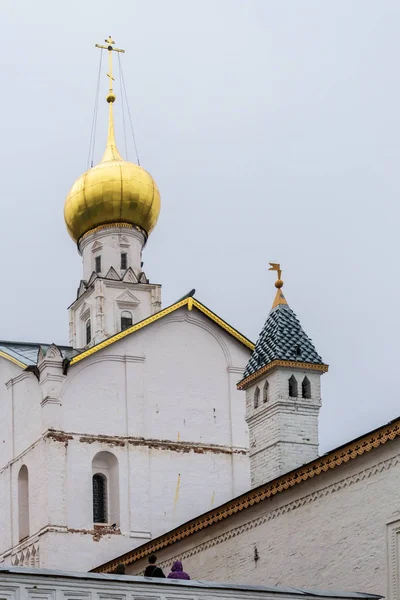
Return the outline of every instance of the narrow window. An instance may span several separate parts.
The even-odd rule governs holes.
[[[112,453],[105,451],[101,451],[94,456],[92,462],[92,480],[93,492],[91,500],[92,504],[93,519],[94,523],[107,523],[113,525],[119,526],[120,522],[119,507],[119,473],[118,460]]]
[[[268,394],[269,382],[267,381],[266,380],[264,385],[263,392],[263,403],[269,402],[268,401],[269,397]]]
[[[30,530],[29,521],[29,476],[27,467],[24,464],[20,469],[18,476],[18,505],[19,527],[19,539],[20,541],[29,536],[29,528]]]
[[[91,321],[89,318],[86,322],[86,345],[88,345],[91,341]]]
[[[296,347],[296,357],[299,358],[302,356],[302,352],[301,347],[302,346],[298,345]]]
[[[260,391],[259,387],[257,387],[254,394],[254,408],[257,408],[259,405],[259,399]]]
[[[92,480],[93,484],[93,523],[107,523],[107,482],[106,477],[102,474],[98,473],[93,476]]]
[[[305,376],[302,382],[302,397],[306,399],[310,399],[311,397],[311,385],[309,380],[307,376]]]
[[[121,331],[122,331],[132,326],[133,322],[133,320],[132,313],[128,311],[122,311],[121,316]]]
[[[297,397],[298,395],[298,386],[296,378],[295,378],[293,374],[289,379],[288,383],[289,385],[289,396],[292,397]]]
[[[101,255],[99,255],[95,257],[95,271],[96,273],[100,273],[101,271]]]
[[[127,268],[127,253],[121,253],[121,270],[126,270]]]

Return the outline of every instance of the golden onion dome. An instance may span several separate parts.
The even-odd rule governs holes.
[[[79,177],[72,187],[66,199],[64,209],[64,217],[69,234],[78,243],[84,234],[95,228],[114,223],[136,226],[145,232],[146,236],[153,230],[157,222],[160,210],[160,195],[156,183],[148,172],[136,164],[123,160],[116,146],[114,129],[113,112],[113,103],[116,95],[110,93],[107,97],[109,104],[109,118],[108,137],[106,149],[102,159],[99,164],[87,171]]]

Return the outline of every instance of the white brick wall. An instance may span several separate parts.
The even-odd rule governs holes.
[[[182,560],[186,571],[193,577],[211,580],[243,582],[268,585],[282,585],[326,589],[361,591],[387,595],[388,578],[391,573],[391,590],[398,590],[389,596],[391,600],[399,600],[400,559],[395,536],[392,544],[388,529],[400,531],[400,438],[391,442],[358,458],[315,477],[256,505],[235,514],[157,553],[161,565],[168,569],[175,559]],[[127,567],[127,572],[138,575],[147,564],[144,559]],[[260,560],[254,561],[255,547]]]
[[[306,370],[282,368],[278,368],[263,379],[250,387],[246,391],[246,420],[249,426],[250,448],[251,481],[253,487],[263,483],[312,460],[318,456],[318,415],[321,404],[320,391],[320,374]],[[299,397],[290,399],[288,391],[288,380],[293,374],[297,379]],[[305,399],[301,397],[302,390],[301,386],[302,380],[306,375],[311,382],[311,399]],[[263,390],[266,379],[269,383],[268,392],[268,402],[263,402]],[[258,408],[254,408],[254,399],[257,386],[260,391]]]

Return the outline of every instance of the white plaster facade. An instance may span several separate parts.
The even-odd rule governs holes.
[[[257,504],[248,507],[157,552],[160,566],[166,566],[176,559],[182,560],[186,571],[193,576],[213,580],[249,583],[256,581],[263,585],[283,585],[327,589],[360,590],[384,595],[391,600],[400,600],[400,437],[333,469],[322,473]],[[143,559],[126,566],[126,573],[138,574],[143,571],[147,560]]]
[[[2,416],[0,423],[1,465],[0,474],[0,557],[4,564],[31,565],[87,570],[145,541],[248,489],[250,480],[244,394],[235,388],[251,351],[199,311],[183,307],[87,357],[66,369],[59,349],[53,346],[39,356],[37,372],[24,370],[4,358],[0,358],[0,401]],[[108,510],[106,524],[93,523],[92,477],[95,471],[107,475]],[[27,469],[29,499],[22,497],[21,468]],[[21,513],[29,505],[29,537],[21,527]]]

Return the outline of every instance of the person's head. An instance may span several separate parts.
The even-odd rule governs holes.
[[[171,567],[172,572],[181,572],[183,571],[183,567],[182,562],[178,560],[173,563],[172,568]]]
[[[118,564],[115,570],[115,574],[125,574],[125,566],[122,564]]]
[[[153,565],[157,562],[157,558],[155,554],[153,554],[149,556],[148,560],[149,564]]]

